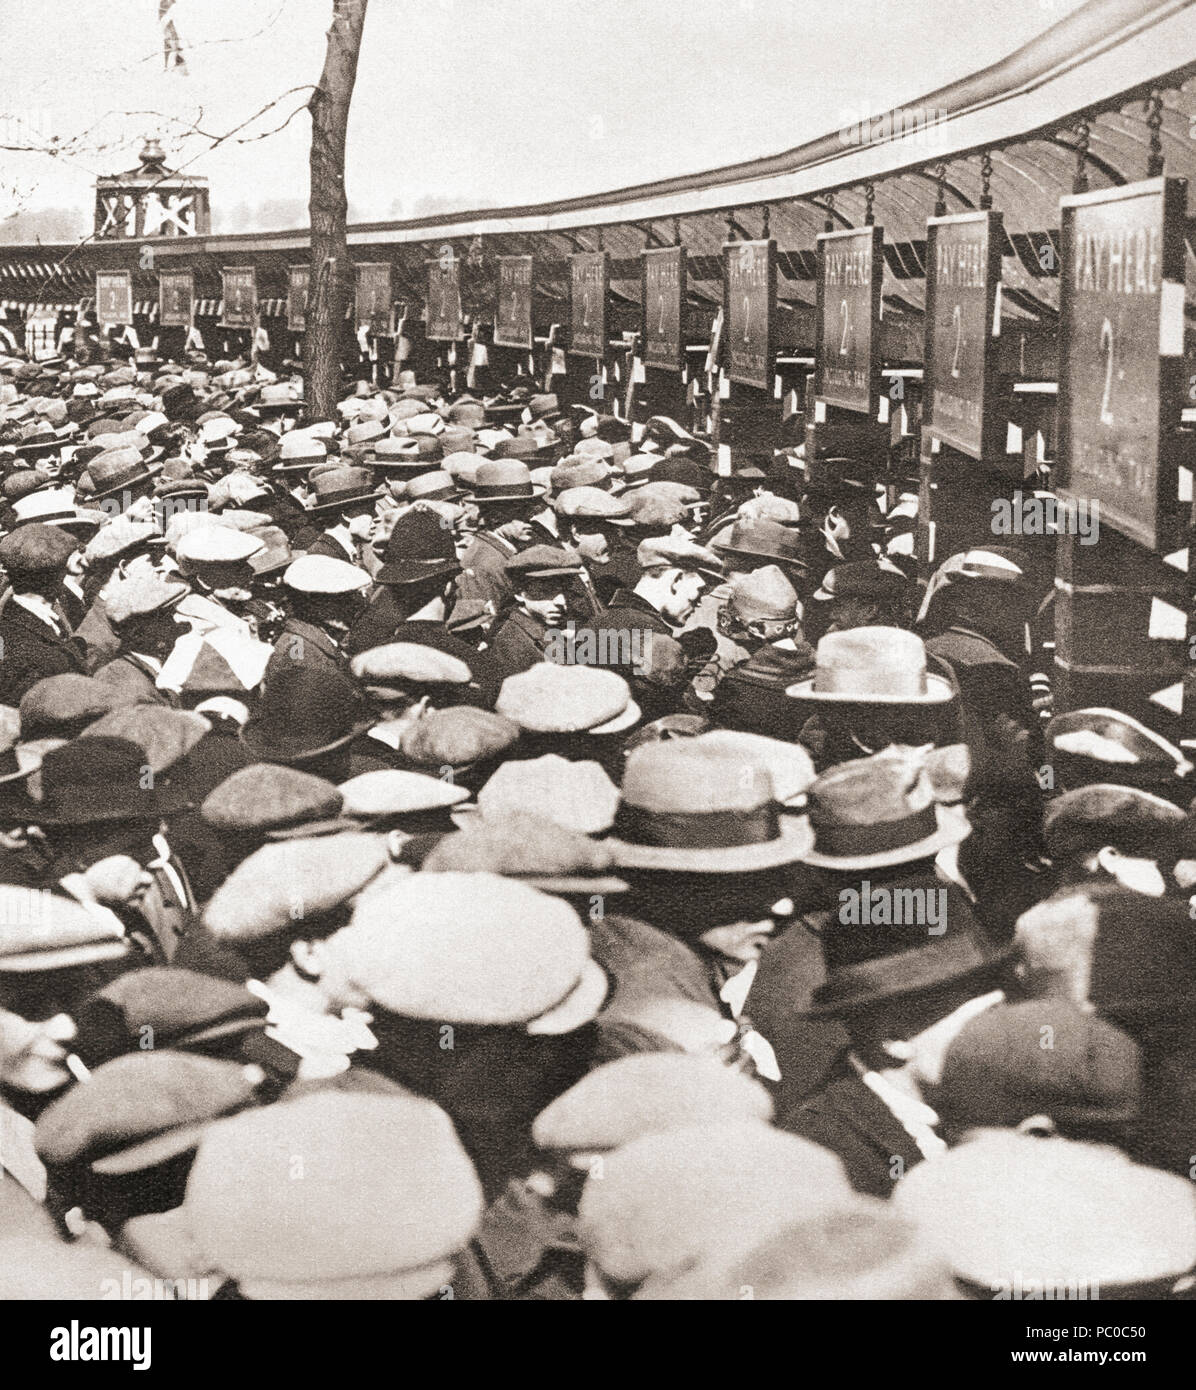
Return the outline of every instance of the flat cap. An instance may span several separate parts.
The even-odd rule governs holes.
[[[197,1145],[204,1124],[250,1103],[264,1075],[259,1068],[189,1053],[152,1049],[115,1058],[93,1071],[87,1083],[74,1086],[41,1113],[33,1135],[39,1156],[50,1165],[91,1160],[99,1172],[124,1173],[153,1165]]]
[[[43,678],[30,687],[20,700],[21,737],[26,740],[47,737],[71,737],[93,722],[114,710],[134,703],[132,697],[90,676],[71,672]]]
[[[399,745],[403,754],[418,766],[460,768],[494,757],[512,747],[521,735],[518,723],[497,714],[471,706],[456,706],[426,713],[404,731]]]
[[[1102,1298],[1117,1286],[1144,1284],[1185,1274],[1196,1262],[1196,1208],[1188,1181],[1176,1175],[1136,1164],[1112,1147],[1058,1139],[1042,1139],[1009,1132],[988,1132],[910,1170],[896,1186],[890,1202],[898,1213],[917,1221],[949,1260],[956,1276],[986,1291],[1073,1281],[1087,1288],[1096,1285]]]
[[[344,905],[382,871],[389,861],[385,836],[345,832],[266,844],[242,861],[218,888],[204,910],[203,923],[216,938],[233,942],[254,940],[284,931],[296,936],[304,936],[304,924]]]
[[[424,872],[487,872],[516,878],[548,892],[582,894],[625,891],[627,884],[609,873],[614,856],[604,843],[566,829],[536,814],[511,812],[500,817],[461,817],[461,829],[440,840],[422,863]]]
[[[636,559],[643,570],[674,568],[697,572],[720,579],[723,574],[723,564],[718,555],[685,536],[670,534],[643,540],[638,547]]]
[[[179,560],[192,565],[246,563],[264,547],[260,538],[224,524],[198,527],[180,538],[174,549]]]
[[[600,520],[616,525],[630,525],[632,510],[630,502],[607,491],[588,486],[572,486],[558,497],[554,505],[557,513],[562,516]]]
[[[293,561],[283,573],[283,582],[290,588],[301,593],[332,596],[354,593],[364,588],[371,582],[369,573],[357,566],[329,556],[311,554],[303,556]]]
[[[72,1012],[77,1028],[72,1049],[93,1069],[123,1054],[142,1051],[150,1040],[155,1047],[203,1054],[209,1047],[218,1055],[231,1039],[264,1027],[269,1005],[238,982],[174,966],[154,966],[126,971],[75,1006]]]
[[[585,1251],[603,1273],[620,1282],[638,1282],[651,1275],[675,1272],[712,1252],[745,1252],[780,1225],[814,1216],[854,1198],[841,1160],[828,1150],[799,1137],[756,1122],[678,1127],[638,1137],[604,1158],[601,1180],[587,1180],[579,1207],[580,1238]]]
[[[122,1254],[89,1241],[71,1242],[35,1235],[12,1238],[0,1235],[0,1301],[99,1301],[104,1298],[106,1289],[120,1290],[127,1286],[151,1298],[156,1285],[150,1273]]]
[[[619,800],[618,790],[599,763],[592,761],[572,761],[555,754],[548,754],[538,758],[506,761],[500,765],[478,793],[477,802],[483,816],[492,819],[530,812],[569,831],[584,835],[601,834],[613,824]]]
[[[123,513],[109,521],[89,540],[83,552],[86,562],[93,563],[119,556],[147,543],[162,534],[152,521],[137,521]]]
[[[178,604],[189,592],[188,584],[164,579],[155,571],[143,571],[117,579],[109,585],[104,597],[104,610],[109,622],[117,628],[130,621],[170,610]]]
[[[339,785],[344,800],[343,815],[365,819],[416,813],[449,807],[467,799],[469,791],[439,777],[403,769],[381,769],[362,773]]]
[[[728,605],[741,622],[748,623],[759,621],[794,621],[797,615],[798,594],[779,566],[768,565],[747,573],[731,576]]]
[[[535,545],[506,560],[504,567],[508,575],[517,581],[536,578],[575,576],[581,573],[583,566],[579,555],[561,548],[545,545]]]
[[[78,546],[77,538],[55,526],[33,522],[19,527],[0,540],[0,564],[11,577],[30,574],[47,573],[63,568]]]
[[[712,1058],[662,1052],[631,1054],[598,1067],[558,1097],[536,1117],[532,1130],[533,1141],[542,1149],[584,1153],[616,1149],[643,1135],[681,1127],[772,1121],[772,1099],[760,1083]]]
[[[325,949],[338,972],[378,1006],[396,1015],[472,1025],[524,1025],[556,1008],[577,989],[591,964],[588,933],[569,904],[513,880],[486,873],[407,873],[394,868],[377,878],[357,899],[350,925],[328,939]]]
[[[236,771],[211,791],[200,807],[202,819],[219,829],[265,831],[334,817],[340,812],[343,799],[337,787],[325,779],[299,769],[272,763],[255,763]]]
[[[459,658],[435,648],[413,642],[395,642],[368,649],[353,658],[350,667],[352,675],[366,685],[397,684],[401,686],[431,684],[464,685],[471,681],[471,673],[467,664]]]
[[[1163,850],[1169,838],[1173,839],[1187,823],[1187,816],[1171,802],[1149,792],[1122,785],[1094,783],[1063,793],[1048,804],[1044,815],[1044,832],[1048,853],[1057,861],[1095,852],[1108,845],[1127,853],[1154,854]]]
[[[156,775],[165,772],[190,753],[211,729],[211,722],[196,712],[171,708],[164,705],[145,704],[118,708],[102,716],[83,731],[81,737],[112,737],[125,739],[139,746],[144,751],[146,763]]]
[[[182,1213],[196,1243],[217,1269],[236,1280],[243,1294],[254,1299],[365,1298],[424,1298],[452,1279],[451,1257],[469,1242],[483,1214],[483,1189],[447,1115],[430,1101],[406,1096],[347,1092],[330,1088],[234,1116],[207,1128],[190,1175]],[[295,1181],[295,1156],[301,1156],[303,1181]]]
[[[108,909],[80,905],[73,899],[42,890],[0,883],[0,974],[48,970],[123,958],[128,952],[123,923]]]
[[[496,711],[527,730],[540,733],[611,732],[631,726],[639,715],[638,708],[632,700],[627,682],[615,672],[594,667],[541,662],[525,671],[507,677],[503,682],[496,705]]]
[[[967,1023],[948,1047],[934,1098],[935,1109],[952,1128],[1014,1128],[1029,1117],[1044,1115],[1067,1128],[1123,1125],[1137,1116],[1141,1101],[1142,1063],[1138,1044],[1112,1024],[1063,999],[1051,998],[992,1006]]]

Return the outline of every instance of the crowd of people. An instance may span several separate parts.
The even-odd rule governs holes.
[[[1053,538],[982,538],[917,582],[917,480],[782,446],[719,470],[708,443],[665,415],[635,426],[517,379],[476,395],[399,370],[392,386],[347,382],[334,419],[310,421],[301,379],[192,352],[169,362],[143,348],[129,364],[0,359],[0,1297],[96,1299],[134,1279],[181,1299],[713,1299],[1183,1297],[1196,1282],[1196,956],[1191,766],[1181,750],[1123,711],[1051,709]]]

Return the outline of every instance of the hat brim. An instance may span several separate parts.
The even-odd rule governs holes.
[[[747,549],[720,543],[712,543],[709,548],[717,553],[756,559],[766,559],[777,565],[788,565],[806,570],[809,568],[809,562],[798,556],[782,554],[769,551]]]
[[[281,403],[266,403],[258,400],[252,408],[261,414],[280,414],[295,413],[306,407],[307,401],[302,400],[289,401]]]
[[[333,512],[368,501],[375,501],[387,494],[385,489],[376,489],[369,492],[331,502],[313,504],[309,504],[306,509],[307,514],[312,515]]]
[[[875,1004],[963,980],[1004,964],[1017,953],[1013,944],[987,953],[971,935],[960,934],[913,949],[839,968],[831,972],[825,985],[819,987],[822,996],[796,1016],[809,1019],[849,1016]]]
[[[869,693],[816,691],[814,687],[817,676],[812,676],[787,687],[785,693],[788,698],[805,703],[839,705],[931,706],[947,704],[955,698],[955,692],[949,681],[942,677],[927,672],[927,691],[920,695],[908,695],[879,692]]]
[[[166,1131],[143,1141],[93,1160],[89,1165],[92,1172],[106,1176],[119,1176],[154,1167],[180,1155],[196,1149],[209,1122],[198,1122]],[[223,1116],[212,1116],[213,1121]]]
[[[573,1031],[594,1019],[601,1009],[611,991],[611,981],[596,960],[588,959],[576,984],[561,1001],[525,1025],[525,1031],[532,1036],[559,1036]]]
[[[117,486],[94,492],[81,494],[81,501],[99,501],[118,494],[143,483],[158,475],[162,470],[163,464],[154,465],[153,460],[162,454],[162,449],[157,449],[142,462],[147,465],[145,471],[132,478],[125,480]]]
[[[120,806],[79,807],[57,813],[47,813],[42,803],[37,803],[37,814],[32,823],[40,825],[82,825],[126,820],[137,822],[156,819],[179,810],[188,808],[191,804],[182,789],[165,786],[138,798],[136,802]]]
[[[530,492],[495,494],[480,496],[473,490],[463,493],[464,499],[480,506],[484,506],[492,503],[515,502],[526,502],[533,501],[546,495],[549,489],[539,484],[532,484]]]
[[[0,973],[35,973],[43,971],[76,967],[124,958],[131,954],[132,948],[129,942],[123,938],[112,939],[75,945],[54,950],[47,950],[0,956]]]
[[[613,852],[615,868],[672,870],[687,873],[715,874],[759,871],[796,862],[804,862],[813,842],[813,834],[805,817],[780,815],[778,838],[759,843],[715,848],[687,848],[654,846],[608,837],[605,842]]]
[[[372,578],[376,584],[401,586],[428,582],[435,579],[454,577],[462,573],[462,566],[456,561],[438,561],[426,568],[422,568],[419,562],[406,560],[384,564]]]
[[[635,725],[642,718],[642,709],[635,700],[629,698],[627,705],[621,712],[612,719],[583,731],[588,734],[601,736],[623,732]]]
[[[867,870],[910,862],[936,854],[942,849],[961,842],[971,833],[972,826],[958,808],[935,805],[937,827],[934,833],[904,846],[869,855],[835,856],[818,852],[813,846],[815,838],[811,828],[811,848],[802,858],[802,862],[811,866],[840,870]]]
[[[314,747],[302,747],[295,741],[287,740],[281,743],[258,739],[255,725],[260,724],[260,720],[250,720],[241,731],[241,740],[245,747],[263,761],[271,761],[289,764],[307,762],[334,751],[350,743],[372,727],[372,721],[358,721],[350,731],[327,743]]]

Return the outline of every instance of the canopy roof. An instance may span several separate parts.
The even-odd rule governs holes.
[[[1094,190],[1146,178],[1154,152],[1170,176],[1196,177],[1196,10],[1193,0],[1093,0],[996,64],[852,130],[837,131],[772,157],[633,187],[541,205],[468,211],[406,221],[355,224],[348,234],[354,260],[392,262],[396,297],[423,302],[423,262],[449,245],[457,255],[534,254],[537,322],[560,320],[567,302],[567,255],[603,244],[611,254],[612,295],[631,325],[639,293],[640,251],[679,239],[689,250],[690,302],[698,335],[721,295],[720,248],[729,237],[772,235],[778,242],[779,342],[792,346],[809,345],[818,232],[865,223],[869,208],[886,235],[884,297],[889,356],[917,358],[924,287],[925,225],[940,199],[948,214],[983,206],[985,192],[1003,216],[1008,237],[1004,270],[1006,312],[1049,330],[1057,313],[1058,205],[1081,170]],[[219,295],[221,266],[255,264],[262,297],[286,296],[286,266],[308,260],[308,231],[153,240],[153,268],[146,272],[141,246],[93,243],[85,247],[0,248],[0,302],[64,302],[90,293],[95,268],[127,265],[135,273],[135,298],[154,298],[156,269],[194,268],[199,295]]]

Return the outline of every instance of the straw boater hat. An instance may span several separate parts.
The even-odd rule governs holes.
[[[788,687],[785,693],[794,700],[815,704],[934,705],[947,703],[954,698],[953,688],[946,678],[928,673],[924,642],[913,633],[890,627],[863,627],[826,635],[818,643],[814,674]]]

